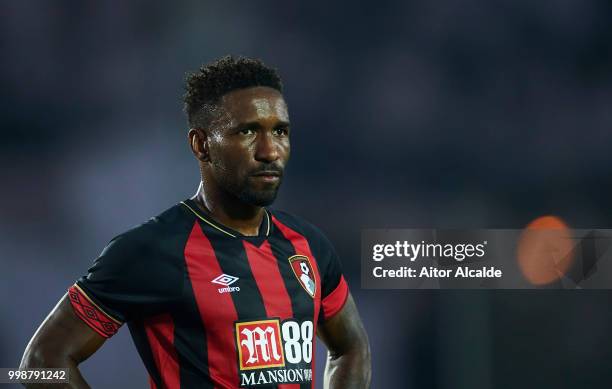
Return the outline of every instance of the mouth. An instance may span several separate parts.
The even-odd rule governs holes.
[[[281,175],[282,174],[277,171],[262,171],[256,173],[251,176],[255,178],[255,179],[260,180],[266,182],[276,182],[280,180]]]

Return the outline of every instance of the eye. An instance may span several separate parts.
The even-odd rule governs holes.
[[[240,132],[240,134],[247,135],[253,135],[255,133],[254,129],[250,128],[246,127],[248,128],[243,128]]]
[[[273,130],[273,134],[276,136],[287,136],[289,132],[289,128],[287,127],[278,127]]]

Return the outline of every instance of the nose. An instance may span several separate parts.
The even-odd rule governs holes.
[[[258,134],[255,155],[255,160],[262,162],[273,162],[279,159],[278,145],[273,135],[266,132],[262,132]]]

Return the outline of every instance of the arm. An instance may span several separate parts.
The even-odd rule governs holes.
[[[370,350],[368,338],[351,295],[349,294],[346,302],[341,311],[318,327],[318,334],[329,350],[324,379],[324,387],[329,389],[354,388],[369,388],[371,375]]]
[[[35,368],[69,368],[70,383],[60,387],[65,388],[90,388],[76,366],[99,349],[106,339],[91,329],[75,314],[67,295],[63,297],[43,322],[34,335],[27,346],[21,361],[20,369]],[[39,384],[23,384],[28,388],[60,388],[56,383],[43,386]]]

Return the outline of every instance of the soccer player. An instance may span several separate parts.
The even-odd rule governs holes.
[[[316,227],[290,214],[267,208],[275,200],[290,153],[290,122],[279,75],[257,59],[225,57],[203,67],[188,77],[185,106],[190,128],[188,136],[192,151],[199,164],[201,180],[197,193],[138,226],[112,239],[84,276],[77,280],[44,321],[27,346],[20,368],[70,367],[70,388],[89,388],[77,367],[94,352],[126,322],[149,375],[151,387],[157,389],[268,387],[293,389],[314,388],[315,336],[319,335],[330,351],[324,376],[325,386],[329,388],[366,388],[370,380],[370,354],[366,333],[342,273],[338,258],[331,244]]]

